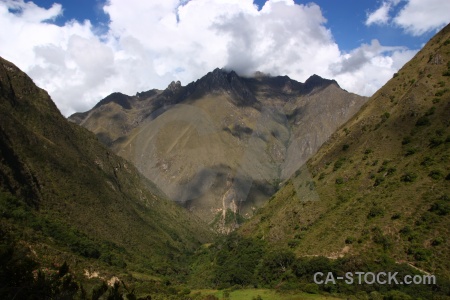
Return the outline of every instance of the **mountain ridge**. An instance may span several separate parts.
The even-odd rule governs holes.
[[[172,81],[164,90],[152,89],[147,91],[137,92],[134,97],[120,92],[113,92],[98,102],[91,110],[98,108],[109,103],[113,102],[121,106],[125,109],[130,109],[131,107],[129,102],[130,98],[136,97],[140,99],[154,96],[166,91],[166,95],[160,95],[164,98],[171,96],[183,89],[185,90],[184,94],[190,95],[198,88],[207,91],[216,91],[220,89],[233,90],[237,78],[241,78],[245,81],[258,80],[267,80],[270,84],[279,88],[284,88],[289,85],[288,90],[292,90],[292,86],[294,86],[294,90],[303,94],[307,94],[317,88],[323,88],[331,84],[335,84],[336,86],[340,87],[338,83],[334,80],[327,79],[315,74],[312,75],[303,83],[294,80],[287,76],[256,75],[253,77],[240,77],[235,71],[217,68],[198,79],[183,87],[180,81]],[[76,112],[69,116],[68,119],[77,123],[81,122],[80,116],[86,117],[86,112]],[[249,91],[245,91],[244,96],[250,94]],[[176,101],[169,104],[176,104]],[[257,101],[252,99],[252,103]],[[254,74],[259,74],[259,71]]]
[[[126,99],[133,109],[126,109],[119,103],[112,103],[109,96],[88,112],[72,115],[69,119],[96,133],[100,140],[115,152],[133,162],[142,172],[163,189],[170,198],[182,203],[213,225],[219,223],[219,228],[228,227],[223,224],[227,211],[249,217],[278,187],[279,182],[289,177],[341,123],[358,110],[366,98],[342,90],[336,82],[313,75],[304,84],[284,76],[259,75],[249,78],[239,76],[236,72],[217,68],[201,78],[183,87],[180,82],[173,82],[164,90],[151,90]]]

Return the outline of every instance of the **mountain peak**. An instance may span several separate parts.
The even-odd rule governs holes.
[[[324,88],[332,84],[334,84],[338,87],[340,87],[338,83],[334,80],[326,79],[316,74],[314,74],[311,76],[305,81],[304,86],[305,92],[309,93],[313,91],[314,89],[319,88]]]
[[[118,92],[114,92],[99,102],[93,108],[97,108],[103,105],[113,102],[119,105],[125,109],[131,109],[130,99],[131,97],[125,94]]]
[[[180,81],[173,81],[168,85],[167,89],[173,92],[174,92],[180,89],[182,86]]]
[[[255,97],[250,90],[243,79],[233,70],[229,70],[217,68],[210,72],[195,82],[195,88],[196,92],[203,94],[204,93],[209,93],[224,92],[230,95],[235,103],[235,104],[240,105],[251,105],[257,101]]]

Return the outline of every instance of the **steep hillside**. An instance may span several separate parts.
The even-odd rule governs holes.
[[[69,264],[92,271],[119,268],[114,272],[122,274],[139,271],[162,276],[185,267],[183,256],[211,238],[212,234],[197,218],[165,197],[151,182],[140,174],[132,164],[117,156],[100,143],[94,135],[78,125],[68,122],[60,113],[45,91],[35,86],[31,79],[10,62],[0,59],[0,188],[1,234],[11,235],[35,254],[38,260],[46,264],[68,260]]]
[[[450,26],[447,26],[427,43],[425,47],[364,105],[360,111],[337,131],[320,149],[283,187],[240,231],[243,235],[265,240],[272,244],[290,247],[299,255],[322,255],[334,258],[341,256],[364,254],[376,256],[386,254],[398,261],[405,261],[425,270],[449,278],[450,262],[450,51]]]
[[[279,188],[278,184],[292,175],[344,121],[348,120],[367,99],[342,90],[335,81],[327,80],[315,75],[302,84],[286,76],[273,77],[260,73],[253,78],[242,78],[232,71],[217,69],[183,88],[179,82],[172,82],[165,91],[153,90],[132,97],[117,93],[111,95],[101,101],[89,112],[75,114],[69,118],[92,131],[115,152],[134,163],[143,174],[154,182],[170,197],[183,205],[222,232],[228,232],[238,226],[243,216],[249,218],[255,209],[260,206]]]

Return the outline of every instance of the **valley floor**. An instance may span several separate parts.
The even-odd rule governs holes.
[[[277,291],[268,289],[242,289],[229,292],[229,297],[227,298],[225,294],[225,290],[200,290],[192,290],[191,295],[201,294],[205,296],[209,295],[213,295],[219,299],[242,300],[260,300],[310,300],[330,300],[343,299],[338,297],[324,295],[304,293],[298,292],[295,293],[291,292],[281,293]]]

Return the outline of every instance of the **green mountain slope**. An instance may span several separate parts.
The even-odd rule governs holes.
[[[201,221],[171,201],[147,179],[140,174],[132,164],[117,156],[101,144],[94,135],[78,125],[68,122],[60,113],[45,91],[35,86],[31,79],[10,62],[0,59],[0,211],[2,234],[10,234],[37,255],[38,260],[44,263],[66,260],[79,269],[86,268],[91,272],[110,268],[119,268],[119,273],[143,271],[160,276],[172,273],[185,267],[184,256],[212,237],[211,233]]]
[[[407,262],[427,271],[449,277],[450,273],[450,93],[450,26],[447,26],[427,43],[425,47],[364,105],[360,111],[333,135],[295,176],[285,182],[284,186],[239,232],[244,235],[264,240],[273,245],[289,247],[300,256],[324,255],[332,258],[362,254],[377,257],[387,255],[399,262]]]

